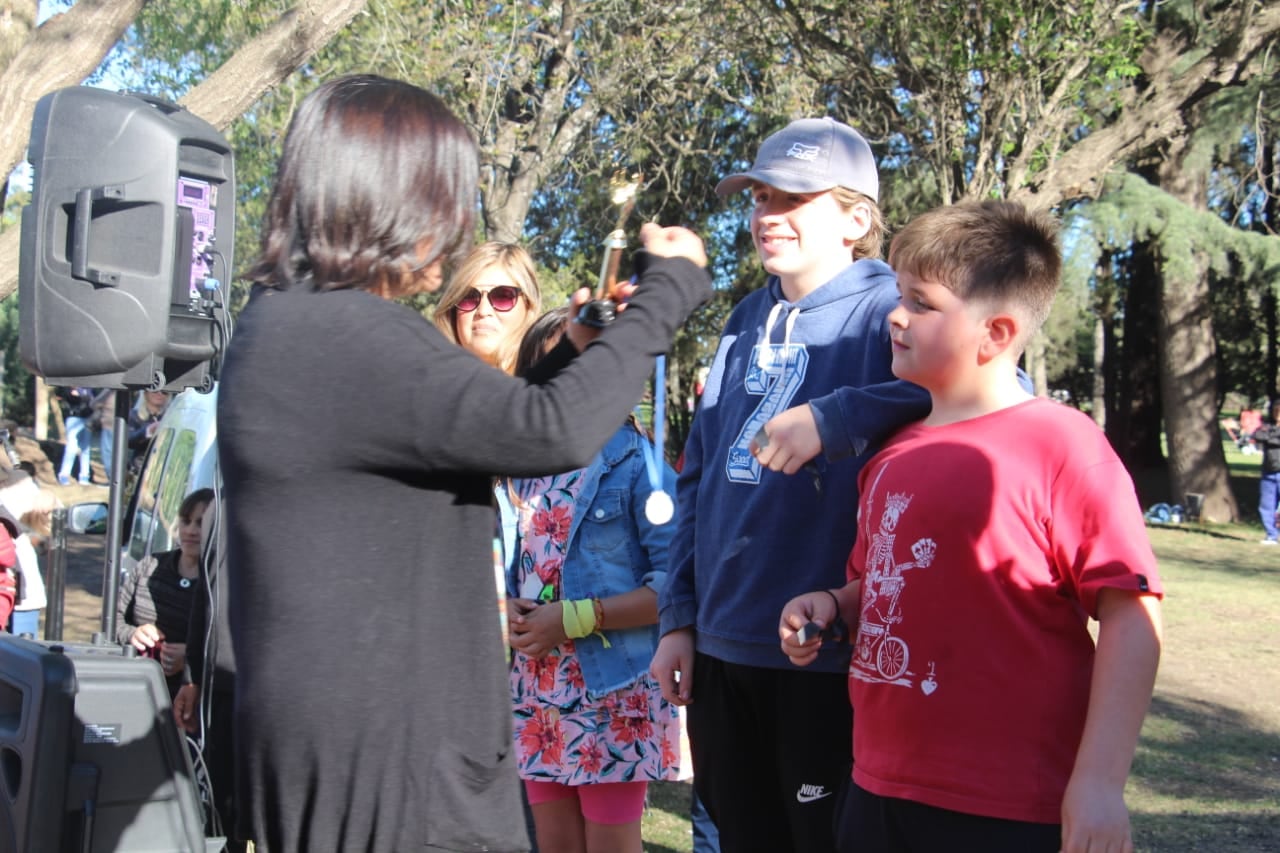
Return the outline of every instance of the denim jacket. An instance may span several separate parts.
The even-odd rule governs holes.
[[[586,469],[575,504],[561,580],[562,599],[604,598],[647,586],[657,593],[666,578],[668,548],[675,522],[655,526],[644,515],[644,504],[651,492],[642,445],[649,442],[628,423],[614,435]],[[658,640],[657,624],[620,630],[604,629],[610,648],[605,648],[598,633],[574,641],[588,692],[595,697],[627,686],[648,671]],[[496,490],[501,523],[508,596],[518,596],[516,572],[519,560],[517,517],[506,491],[506,483],[499,481]],[[662,462],[663,489],[674,498],[675,473]]]

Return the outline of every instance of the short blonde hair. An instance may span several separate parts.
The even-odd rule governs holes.
[[[509,374],[513,373],[518,349],[525,333],[541,314],[541,293],[533,260],[527,250],[516,244],[492,241],[478,245],[467,254],[445,288],[433,314],[433,322],[445,337],[455,344],[459,343],[456,331],[456,306],[487,270],[496,267],[509,276],[523,294],[527,307],[525,324],[513,332],[498,354],[495,365]]]
[[[863,193],[837,185],[831,191],[836,202],[846,211],[851,211],[857,203],[866,203],[871,215],[871,223],[866,234],[855,242],[852,248],[853,259],[870,258],[880,258],[886,229],[884,219],[876,201]]]

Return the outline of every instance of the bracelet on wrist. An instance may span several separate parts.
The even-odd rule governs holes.
[[[841,612],[840,600],[834,591],[830,589],[823,589],[822,591],[830,595],[835,606],[835,615],[825,633],[829,632],[829,636],[835,641],[839,643],[844,642],[848,639],[848,627],[842,617]]]

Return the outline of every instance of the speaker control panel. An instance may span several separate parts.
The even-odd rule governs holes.
[[[197,308],[204,293],[204,283],[212,274],[213,248],[215,240],[215,212],[217,201],[217,186],[205,181],[183,176],[178,178],[177,193],[177,206],[190,210],[192,217],[191,258],[188,296],[190,307]]]

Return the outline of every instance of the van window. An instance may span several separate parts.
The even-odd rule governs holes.
[[[176,547],[177,513],[182,501],[188,493],[196,441],[196,433],[188,429],[176,430],[169,428],[157,432],[140,479],[128,549],[129,556],[134,560],[141,560],[150,554],[171,550]]]

